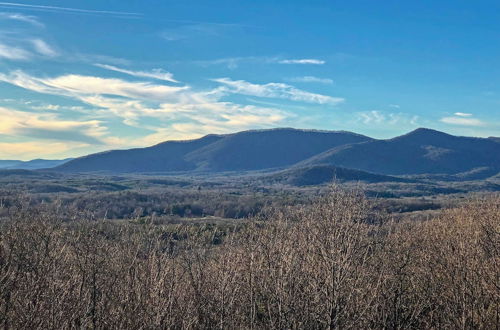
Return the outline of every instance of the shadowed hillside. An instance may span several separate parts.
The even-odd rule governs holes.
[[[363,171],[350,169],[328,165],[317,165],[308,167],[286,170],[268,177],[267,180],[274,183],[278,182],[298,186],[319,185],[329,183],[333,181],[337,181],[341,182],[348,181],[360,181],[372,183],[381,182],[413,182],[413,180],[399,178],[391,176],[375,174]]]
[[[192,151],[217,141],[223,136],[213,135],[208,135],[200,139],[187,141],[168,141],[151,147],[126,150],[117,150],[94,154],[76,159],[56,168],[56,170],[67,172],[91,172],[95,171],[118,172],[150,172],[173,171],[190,171],[196,168],[194,164],[187,162],[184,158],[185,155]]]
[[[452,174],[466,172],[479,167],[487,167],[500,168],[500,144],[489,139],[454,136],[434,130],[420,128],[405,135],[387,140],[378,140],[335,148],[301,163],[300,165],[330,164],[384,174],[400,175],[407,174],[441,173]]]
[[[99,172],[134,173],[157,172],[212,173],[234,171],[277,170],[298,166],[331,165],[387,175],[442,174],[453,175],[464,172],[470,172],[480,168],[489,168],[488,173],[495,173],[500,167],[500,144],[491,139],[454,136],[430,129],[418,129],[405,135],[386,140],[375,140],[358,134],[347,132],[301,130],[287,128],[279,129],[248,131],[226,135],[208,135],[199,139],[187,141],[169,141],[151,147],[126,150],[118,150],[95,154],[79,158],[59,166],[56,170],[67,172]],[[312,181],[320,181],[323,174],[318,172],[319,176]]]
[[[322,152],[341,145],[372,140],[368,137],[348,132],[329,132],[308,130],[286,129],[273,129],[269,130],[248,131],[227,135],[209,135],[197,140],[187,141],[171,141],[147,148],[113,151],[91,155],[76,159],[56,169],[68,172],[109,171],[114,172],[159,172],[182,171],[217,171],[258,170],[278,167],[289,166]]]
[[[229,135],[216,142],[206,146],[187,155],[186,159],[193,163],[198,164],[199,169],[213,171],[257,170],[289,166],[331,148],[343,145],[362,142],[372,140],[368,137],[348,132],[336,132],[290,129],[273,129],[269,130],[248,131]]]

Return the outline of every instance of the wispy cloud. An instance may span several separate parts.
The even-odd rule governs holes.
[[[43,11],[50,11],[62,13],[79,14],[89,14],[108,15],[112,15],[124,17],[135,18],[139,18],[143,16],[141,13],[126,12],[118,11],[96,10],[76,8],[64,7],[54,6],[40,5],[26,4],[22,3],[4,2],[0,2],[0,7],[7,8],[13,8],[30,10]]]
[[[0,14],[0,19],[6,19],[18,21],[28,23],[35,26],[40,27],[44,27],[44,24],[39,21],[35,16],[31,16],[18,13],[9,13],[3,12],[1,13]]]
[[[453,114],[456,116],[461,117],[472,117],[473,115],[469,113],[457,112]]]
[[[8,45],[3,43],[0,43],[0,58],[2,58],[10,60],[28,60],[31,56],[32,54],[24,49],[19,47],[13,46]]]
[[[286,59],[278,61],[279,64],[300,64],[318,65],[322,65],[326,63],[326,61],[317,59]]]
[[[15,71],[8,74],[0,74],[0,81],[11,83],[20,87],[36,91],[41,93],[45,93],[68,96],[76,96],[80,97],[90,95],[108,94],[131,98],[159,100],[166,100],[176,95],[180,91],[188,87],[177,87],[160,85],[144,82],[131,82],[119,79],[111,78],[104,78],[92,76],[72,75],[66,75],[53,78],[45,78],[45,79],[33,77],[21,71]]]
[[[37,52],[42,55],[49,57],[55,57],[59,55],[57,51],[55,50],[43,40],[41,39],[35,39],[31,40],[31,44],[32,43],[35,50]]]
[[[136,77],[149,78],[177,83],[180,81],[175,80],[173,74],[164,70],[160,69],[154,69],[151,71],[135,71],[119,68],[115,66],[104,64],[95,64],[95,66],[103,68],[109,70],[122,73]]]
[[[127,125],[153,132],[140,138],[121,138],[110,135],[99,139],[113,147],[126,147],[150,145],[168,139],[178,139],[195,138],[207,133],[227,133],[250,128],[275,126],[291,115],[277,108],[238,104],[221,100],[226,94],[218,88],[205,91],[193,91],[189,86],[177,87],[156,84],[136,82],[118,79],[76,75],[68,75],[51,78],[41,78],[32,76],[21,71],[17,71],[7,74],[0,74],[0,80],[35,92],[66,96],[99,109],[93,112],[94,117],[107,121],[114,117],[119,117]],[[34,128],[28,131],[33,136],[41,132]],[[56,110],[42,113],[55,115],[58,111],[57,107],[52,108]],[[65,133],[55,135],[51,132],[51,136],[63,137]],[[17,134],[21,134],[21,130],[16,130]],[[93,120],[83,120],[88,122]]]
[[[371,111],[357,112],[357,119],[361,122],[366,125],[407,125],[414,126],[418,125],[419,117],[415,115],[411,115],[406,113],[389,113],[383,112],[376,110]]]
[[[335,97],[319,94],[307,92],[286,84],[280,83],[256,84],[241,80],[232,80],[228,78],[222,78],[213,80],[224,85],[219,91],[223,93],[232,93],[260,97],[285,99],[302,102],[335,105],[344,102],[344,98]]]
[[[456,116],[445,117],[440,119],[440,121],[447,124],[463,126],[471,126],[476,127],[485,126],[484,122],[480,120],[475,118],[471,118],[470,116],[466,116],[454,115]]]
[[[281,56],[245,56],[241,57],[232,57],[222,58],[210,60],[201,60],[193,61],[195,64],[203,66],[218,65],[226,65],[228,68],[233,69],[237,68],[240,64],[245,63],[252,63],[275,64],[304,64],[321,65],[326,63],[326,61],[315,59],[286,59]]]
[[[288,81],[292,82],[307,83],[315,83],[328,84],[332,84],[335,82],[331,79],[327,78],[323,78],[312,76],[305,76],[301,77],[296,77],[288,79]]]
[[[0,124],[0,134],[11,135],[58,141],[70,141],[91,144],[102,144],[100,137],[104,134],[106,130],[99,121],[95,120],[85,121],[78,121],[62,120],[58,118],[56,114],[50,113],[36,113],[26,112],[5,108],[0,108],[0,116],[3,118]]]

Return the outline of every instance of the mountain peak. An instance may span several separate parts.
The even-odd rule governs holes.
[[[456,139],[457,137],[437,130],[426,128],[418,128],[408,133],[389,140],[390,141],[397,141],[409,143],[424,144],[433,144],[451,140]]]
[[[402,136],[452,136],[452,135],[436,130],[428,128],[426,128],[420,127],[422,128],[418,128]]]

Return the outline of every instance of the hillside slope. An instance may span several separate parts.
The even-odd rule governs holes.
[[[265,130],[249,131],[226,135],[209,135],[199,139],[188,141],[169,141],[151,147],[126,150],[118,150],[95,154],[75,159],[57,168],[57,170],[68,172],[96,172],[100,171],[113,172],[178,172],[203,171],[214,172],[259,170],[290,166],[298,162],[335,147],[347,144],[371,141],[368,137],[348,132],[336,132],[288,129]]]
[[[405,135],[387,140],[377,140],[356,144],[337,147],[298,164],[297,166],[328,164],[388,175],[394,175],[436,173],[455,174],[482,167],[495,168],[500,168],[500,144],[490,139],[453,136],[445,133],[429,129],[420,128]]]
[[[407,179],[390,176],[371,173],[363,171],[339,167],[331,165],[318,165],[314,166],[310,166],[285,170],[268,176],[264,178],[265,181],[271,183],[279,183],[288,184],[296,186],[302,186],[326,184],[335,181],[343,182],[348,181],[360,181],[369,183],[390,182],[414,182],[414,180]]]
[[[184,156],[190,152],[223,138],[217,135],[208,135],[200,139],[185,141],[169,141],[150,147],[125,150],[116,150],[93,154],[75,159],[54,169],[58,171],[69,172],[106,172],[123,173],[146,172],[181,171],[189,171],[195,169],[195,165],[184,160]]]
[[[373,139],[350,132],[342,132],[286,129],[273,129],[266,130],[249,131],[228,135],[216,142],[206,146],[187,155],[185,159],[198,165],[198,169],[208,171],[234,171],[259,170],[289,166],[332,148],[343,145],[368,141]]]

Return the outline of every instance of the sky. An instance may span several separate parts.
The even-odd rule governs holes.
[[[168,140],[194,139],[207,134],[225,134],[244,130],[283,127],[328,130],[347,130],[377,138],[390,138],[420,127],[432,128],[456,135],[485,137],[500,136],[500,2],[479,0],[406,1],[264,0],[182,0],[85,0],[0,2],[0,159],[59,159],[108,150],[149,146]]]

